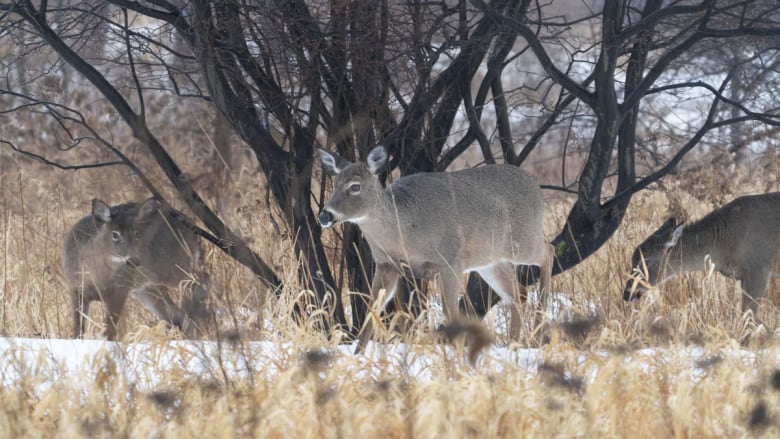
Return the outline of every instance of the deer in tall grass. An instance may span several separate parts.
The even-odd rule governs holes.
[[[122,310],[131,293],[159,318],[179,328],[190,338],[196,335],[200,326],[207,318],[207,275],[197,270],[201,260],[200,243],[193,230],[182,223],[180,213],[159,205],[155,199],[149,199],[140,204],[132,203],[110,206],[98,199],[92,201],[92,212],[76,223],[66,236],[63,257],[64,276],[70,293],[74,337],[83,337],[86,318],[91,301],[101,301],[106,305],[105,324],[105,336],[110,340],[115,339]],[[180,307],[171,298],[168,290],[181,285],[189,287]]]
[[[380,145],[370,151],[366,163],[351,163],[335,154],[318,150],[324,172],[334,177],[333,192],[319,216],[319,223],[326,228],[338,223],[348,222],[358,225],[370,247],[376,265],[370,293],[371,303],[381,311],[394,296],[403,272],[408,269],[416,276],[431,279],[438,278],[444,311],[448,320],[459,317],[458,298],[463,289],[463,274],[475,271],[511,306],[510,335],[517,340],[521,327],[518,303],[525,298],[518,288],[515,265],[535,265],[541,268],[540,303],[545,304],[550,285],[554,249],[545,239],[543,232],[544,204],[540,188],[530,175],[516,167],[508,165],[492,165],[446,173],[422,173],[406,176],[383,188],[377,176],[389,160],[386,149]],[[372,320],[368,317],[359,337],[356,352],[360,352],[372,335]],[[383,288],[386,293],[381,304],[377,303]]]
[[[632,300],[641,296],[647,289],[685,272],[706,270],[705,259],[711,262],[716,270],[728,277],[741,281],[741,286],[744,291],[742,297],[742,311],[751,310],[755,316],[759,301],[764,295],[772,278],[780,275],[780,192],[757,195],[740,197],[711,212],[700,220],[687,225],[673,217],[668,220],[642,243],[633,253],[632,266],[642,279],[635,276],[627,282],[623,295],[624,300]]]

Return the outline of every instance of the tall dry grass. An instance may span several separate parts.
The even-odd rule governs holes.
[[[102,358],[84,366],[84,375],[65,376],[41,362],[7,353],[2,360],[22,377],[0,388],[0,436],[117,437],[483,437],[734,437],[779,434],[780,373],[776,371],[780,346],[772,329],[780,322],[776,288],[761,305],[760,316],[770,329],[759,327],[739,314],[739,284],[718,275],[695,274],[670,281],[648,300],[628,304],[622,301],[622,288],[628,276],[631,250],[664,220],[670,209],[684,209],[693,219],[738,195],[778,189],[777,163],[771,163],[772,172],[732,171],[727,193],[723,193],[723,180],[705,172],[666,179],[664,189],[647,191],[635,197],[622,226],[608,244],[586,262],[553,279],[554,289],[570,298],[579,314],[588,315],[594,303],[598,316],[577,322],[553,323],[551,342],[541,348],[539,367],[528,369],[502,357],[485,355],[474,366],[462,355],[448,358],[431,338],[432,324],[422,320],[410,334],[393,338],[410,344],[407,358],[428,356],[432,362],[422,378],[405,371],[403,361],[380,355],[370,358],[334,353],[338,337],[330,340],[314,329],[314,321],[296,322],[289,318],[293,300],[309,293],[299,284],[291,240],[271,223],[262,185],[251,173],[240,175],[229,189],[230,208],[222,215],[283,276],[287,286],[281,297],[271,296],[250,273],[211,247],[207,252],[207,268],[214,284],[213,299],[219,320],[219,338],[235,344],[258,339],[278,344],[282,354],[273,371],[257,370],[244,377],[195,376],[183,370],[166,370],[156,386],[141,389],[116,370],[123,365]],[[1,155],[0,196],[0,333],[6,337],[70,337],[69,304],[61,274],[61,244],[67,229],[88,211],[91,198],[99,197],[113,204],[147,197],[136,178],[119,167],[77,172],[57,170],[14,155]],[[175,335],[132,300],[120,327],[125,342],[150,342],[162,346]],[[548,192],[547,230],[550,237],[560,228],[572,200]],[[509,345],[500,327],[505,311],[500,306],[485,319],[499,346]],[[100,310],[94,305],[87,337],[100,338]],[[177,151],[185,165],[198,155],[183,147]],[[261,363],[262,352],[251,352],[246,363]],[[320,347],[332,352],[323,356],[305,354]],[[698,348],[696,360],[685,353]]]

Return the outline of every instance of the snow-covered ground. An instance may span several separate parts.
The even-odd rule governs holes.
[[[596,376],[600,366],[616,358],[652,373],[659,367],[672,367],[666,370],[683,370],[694,379],[704,376],[713,364],[728,363],[756,372],[780,366],[780,349],[757,351],[744,350],[734,343],[708,347],[655,348],[619,353],[580,351],[561,345],[539,349],[510,348],[499,343],[482,350],[475,365],[469,363],[462,349],[450,344],[406,345],[402,343],[384,344],[370,342],[364,354],[354,355],[355,343],[326,348],[283,341],[242,341],[237,343],[208,341],[183,341],[171,340],[123,343],[97,340],[0,338],[0,385],[13,388],[22,381],[41,391],[64,382],[89,384],[98,380],[101,374],[110,373],[138,389],[151,389],[164,384],[171,376],[221,380],[270,380],[294,368],[310,367],[313,363],[315,368],[336,367],[359,379],[399,374],[413,380],[442,379],[442,364],[453,365],[466,373],[499,373],[507,371],[536,376],[542,364],[569,364],[566,374],[576,373],[586,380]],[[561,322],[584,316],[597,317],[597,305],[589,301],[584,294],[571,297],[562,293],[552,293],[545,313],[551,322]],[[499,334],[505,331],[507,312],[498,306],[485,318],[485,323]],[[529,293],[529,304],[539,301],[534,290]],[[431,302],[432,316],[440,314],[435,300]]]
[[[705,376],[711,365],[726,362],[758,373],[768,367],[777,368],[780,364],[780,351],[749,351],[730,346],[715,349],[699,347],[644,349],[620,354],[565,350],[515,349],[493,346],[484,350],[476,365],[469,366],[463,356],[452,345],[409,346],[402,344],[385,345],[370,343],[365,354],[353,355],[354,345],[342,345],[334,349],[309,350],[291,343],[249,342],[233,345],[202,341],[175,341],[148,343],[119,343],[100,340],[78,340],[3,338],[0,342],[0,384],[11,389],[22,380],[34,380],[35,387],[42,390],[62,382],[91,384],[105,371],[115,374],[137,389],[151,389],[164,384],[169,374],[207,379],[239,380],[250,375],[256,380],[271,380],[288,369],[302,366],[306,361],[347,368],[356,377],[375,377],[399,374],[414,380],[425,380],[440,374],[444,362],[458,362],[463,365],[463,370],[497,372],[511,370],[516,373],[536,374],[541,364],[555,362],[558,355],[573,357],[586,382],[608,358],[617,356],[627,363],[639,364],[650,373],[661,365],[677,370],[687,370],[694,379]]]

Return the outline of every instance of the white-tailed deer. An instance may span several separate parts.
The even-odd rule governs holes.
[[[71,296],[74,337],[83,337],[90,301],[101,301],[106,304],[105,335],[110,341],[116,337],[117,324],[128,295],[132,293],[159,318],[182,329],[189,338],[195,335],[199,324],[204,323],[209,314],[205,304],[207,293],[207,275],[194,270],[200,265],[200,244],[195,233],[178,219],[178,213],[162,207],[152,198],[142,203],[129,203],[111,207],[96,198],[92,203],[92,213],[81,219],[71,230],[65,239],[63,259],[64,274]],[[169,288],[176,288],[181,284],[189,284],[191,288],[180,306],[176,305],[168,293]]]
[[[669,219],[633,252],[632,267],[641,273],[646,270],[644,282],[634,279],[629,280],[623,292],[624,300],[632,300],[641,296],[648,286],[654,286],[684,272],[706,270],[705,259],[711,261],[715,269],[724,275],[740,281],[743,290],[742,303],[743,312],[749,309],[756,313],[759,300],[764,296],[772,277],[780,274],[780,192],[740,197],[713,211],[700,220],[687,225],[681,224],[674,218]]]
[[[446,173],[421,173],[403,177],[384,189],[376,175],[386,164],[389,155],[381,144],[370,151],[366,163],[351,163],[340,157],[318,149],[323,170],[334,177],[334,192],[318,218],[324,228],[342,222],[351,222],[359,226],[371,249],[376,268],[371,288],[371,302],[376,305],[381,289],[387,291],[382,303],[378,305],[381,310],[393,298],[403,271],[408,268],[417,276],[432,279],[438,274],[444,311],[448,320],[458,316],[459,310],[457,302],[463,287],[463,274],[475,271],[511,306],[510,335],[517,339],[521,326],[519,311],[520,296],[515,269],[516,265],[536,265],[541,268],[540,303],[546,303],[545,295],[549,289],[554,250],[545,240],[543,232],[544,205],[540,188],[531,176],[516,167],[507,165],[492,165]],[[360,351],[371,336],[372,326],[370,317],[361,332],[356,351]]]

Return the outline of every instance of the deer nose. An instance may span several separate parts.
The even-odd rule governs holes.
[[[137,257],[130,257],[126,259],[126,264],[133,268],[138,268],[140,265],[140,259]]]
[[[631,290],[632,290],[631,286],[627,286],[624,290],[623,295],[623,300],[632,302],[638,300],[642,295],[642,291],[638,289],[637,288],[633,295],[631,294]]]
[[[327,228],[333,226],[335,222],[334,218],[332,214],[326,210],[323,210],[320,214],[318,220],[319,224],[323,227]]]

